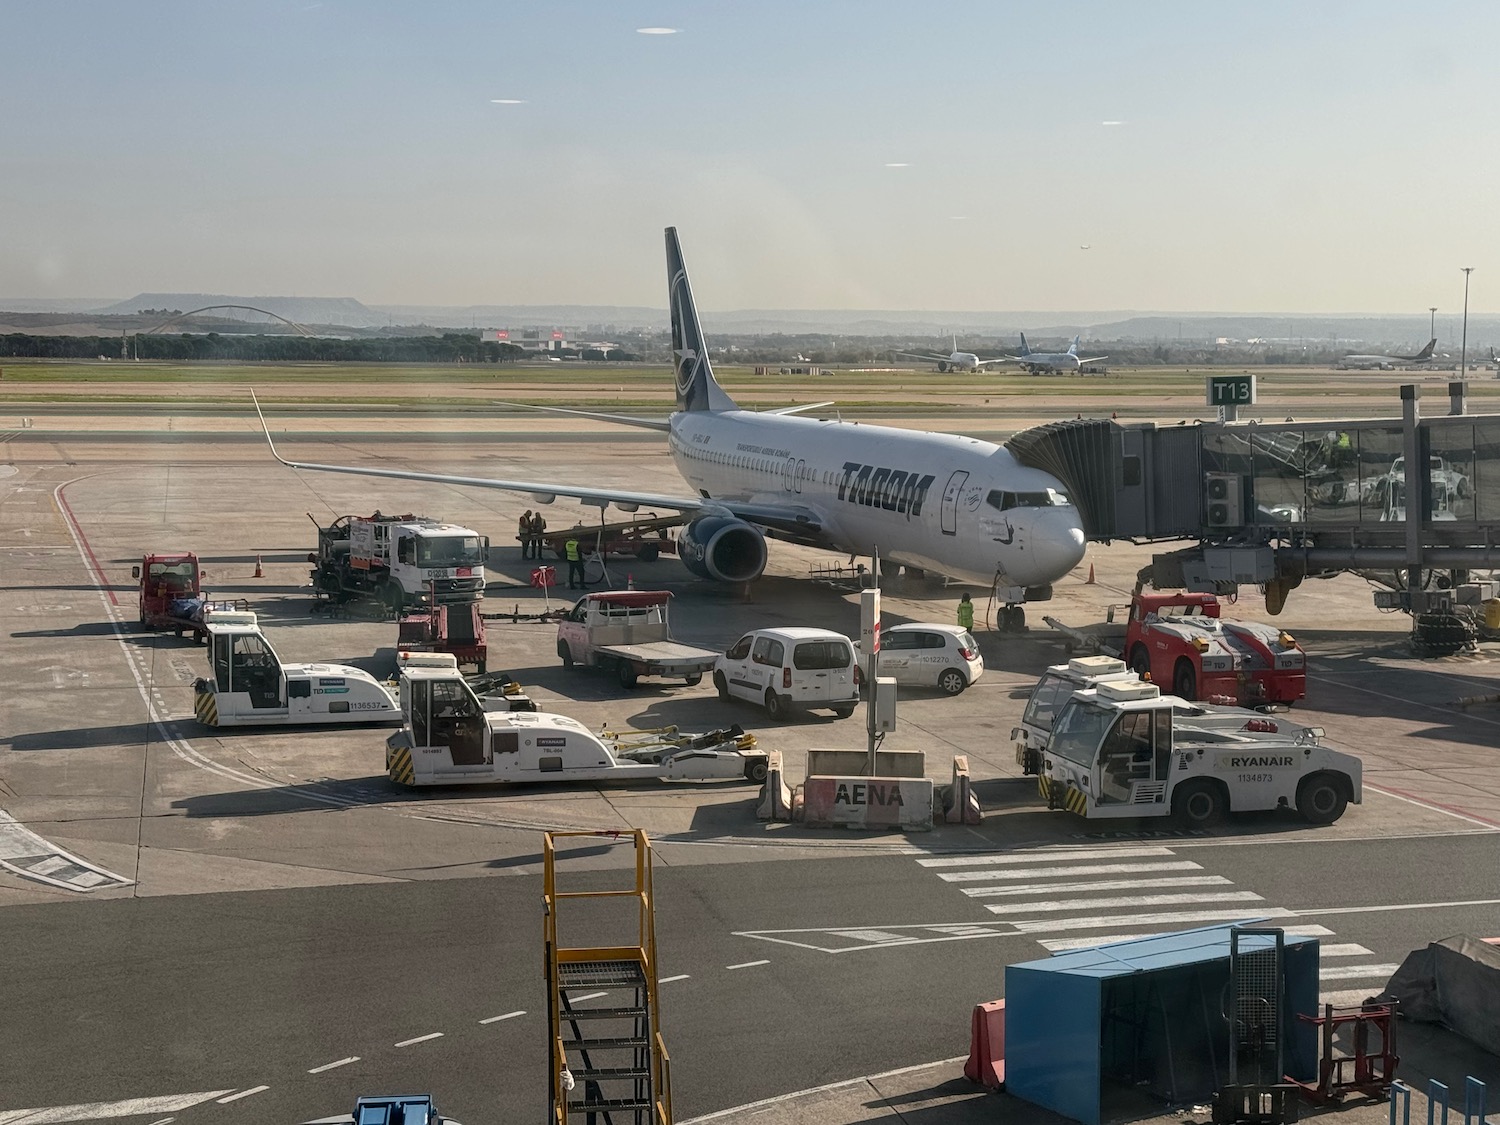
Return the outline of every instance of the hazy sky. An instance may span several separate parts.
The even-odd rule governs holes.
[[[887,3],[503,0],[495,2],[5,0],[0,115],[0,296],[129,296],[138,291],[353,296],[369,303],[580,303],[665,305],[661,227],[676,223],[705,308],[1060,309],[1419,312],[1462,305],[1462,265],[1475,266],[1470,310],[1500,311],[1500,73],[1500,4],[1399,2]]]

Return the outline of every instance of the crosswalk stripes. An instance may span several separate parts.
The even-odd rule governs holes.
[[[1288,936],[1320,938],[1320,980],[1341,986],[1338,992],[1324,992],[1325,998],[1345,1000],[1356,991],[1363,997],[1378,991],[1398,966],[1374,961],[1375,952],[1355,942],[1324,942],[1337,935],[1324,925],[1298,923],[1296,912],[1267,903],[1259,893],[1234,888],[1231,878],[1206,872],[1201,865],[1164,845],[1050,847],[1002,855],[933,856],[917,858],[916,863],[995,916],[994,922],[974,924],[993,933],[997,923],[1004,932],[1030,936],[1049,952],[1056,953],[1135,939],[1156,933],[1256,918],[1281,926]],[[1369,982],[1362,990],[1347,987],[1360,981]]]

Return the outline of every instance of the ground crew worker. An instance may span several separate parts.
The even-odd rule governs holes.
[[[532,557],[534,541],[532,537],[532,511],[528,509],[519,518],[518,535],[523,549],[523,559],[528,559]]]
[[[546,521],[539,510],[532,515],[530,523],[530,531],[533,538],[533,551],[536,559],[541,560],[544,544],[542,537],[546,529]]]
[[[973,604],[969,595],[966,591],[962,596],[957,608],[957,624],[966,630],[973,630]]]
[[[569,589],[586,589],[586,584],[580,544],[576,536],[570,536],[564,546],[565,557],[569,567]]]

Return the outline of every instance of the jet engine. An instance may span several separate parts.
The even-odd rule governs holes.
[[[761,532],[746,522],[729,516],[709,516],[690,523],[679,533],[677,541],[679,557],[690,572],[699,577],[724,582],[748,582],[760,577],[767,563],[768,555],[765,538]]]

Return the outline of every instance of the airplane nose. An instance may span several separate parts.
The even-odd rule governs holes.
[[[1030,584],[1039,585],[1053,582],[1065,576],[1085,558],[1087,541],[1077,510],[1070,507],[1049,513],[1050,518],[1039,520],[1032,537],[1032,563],[1038,574]]]

